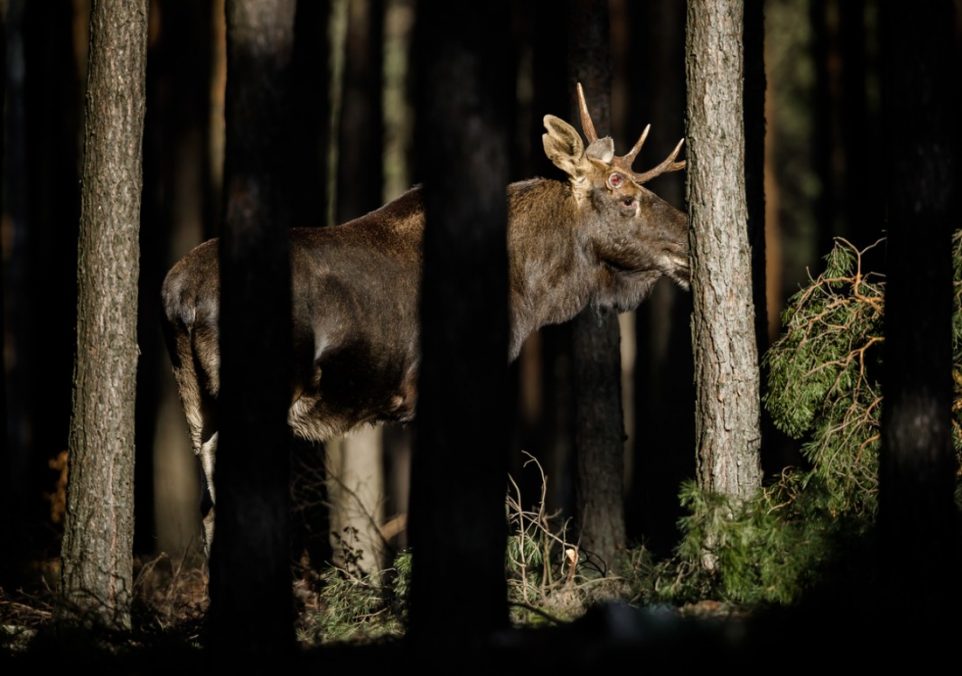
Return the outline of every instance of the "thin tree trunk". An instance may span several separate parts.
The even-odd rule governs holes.
[[[384,0],[353,0],[348,7],[338,145],[346,150],[337,154],[337,222],[346,222],[381,206],[383,182],[383,147],[382,96]],[[358,566],[365,572],[376,573],[384,567],[385,546],[378,527],[383,520],[384,468],[382,460],[382,425],[362,428],[346,436],[337,443],[327,445],[327,471],[333,472],[330,490],[332,546],[336,564],[347,565],[341,544],[352,545],[355,554],[362,554]]]
[[[837,183],[833,162],[835,109],[833,93],[833,70],[834,26],[830,21],[829,13],[831,0],[812,0],[808,10],[812,34],[812,54],[814,69],[812,132],[810,140],[814,171],[819,184],[819,192],[813,201],[815,224],[816,258],[821,266],[821,259],[831,251],[835,237],[841,235],[836,225],[838,210],[836,201]]]
[[[134,403],[138,352],[136,334],[142,141],[145,106],[145,72],[147,29],[147,1],[94,0],[90,21],[90,53],[85,110],[84,152],[78,266],[77,348],[74,373],[74,401],[70,427],[67,514],[62,551],[62,586],[66,600],[91,621],[126,627],[130,625],[132,574],[134,436]]]
[[[542,359],[541,389],[544,394],[542,415],[539,432],[540,461],[549,478],[547,501],[548,510],[569,514],[573,513],[573,478],[574,410],[572,374],[571,322],[543,327],[539,333]],[[567,63],[568,23],[567,16],[557,10],[557,0],[537,0],[528,6],[533,35],[532,56],[533,112],[529,137],[537,140],[544,131],[542,117],[548,113],[562,115],[570,108],[567,68],[560,65]],[[536,142],[532,147],[533,175],[552,175],[556,169]]]
[[[289,250],[290,200],[287,191],[290,184],[290,114],[289,93],[296,3],[292,0],[229,0],[227,4],[228,71],[226,107],[225,225],[220,247],[221,274],[219,444],[215,477],[216,499],[216,532],[211,551],[210,609],[211,645],[220,660],[236,659],[237,654],[262,656],[282,653],[293,647],[293,612],[289,550],[289,432],[287,424],[291,377],[291,297]]]
[[[665,278],[658,283],[636,314],[637,356],[635,372],[635,417],[634,464],[626,512],[629,537],[644,540],[646,547],[668,556],[678,540],[677,522],[682,513],[678,495],[682,481],[694,477],[694,396],[692,347],[690,337],[691,295]],[[685,1],[661,0],[654,2],[629,2],[632,30],[631,45],[642,46],[641,66],[630,69],[630,111],[626,133],[629,138],[650,122],[654,132],[642,152],[648,157],[665,158],[684,134],[685,87]],[[657,193],[674,206],[684,209],[684,173],[669,173],[656,179]]]
[[[699,484],[703,490],[728,496],[737,503],[751,498],[760,487],[759,377],[752,295],[751,253],[748,240],[745,183],[742,77],[743,4],[741,0],[690,0],[688,7],[687,61],[688,105],[688,189],[692,252],[693,334],[696,376],[696,431]],[[710,552],[705,557],[705,565],[711,569],[715,562]]]
[[[600,559],[608,566],[614,565],[619,552],[624,549],[626,541],[623,498],[624,444],[625,437],[621,397],[620,335],[616,311],[590,307],[575,318],[572,326],[576,472],[575,476],[576,516],[582,548]],[[568,59],[569,91],[573,101],[576,82],[582,82],[593,121],[602,132],[611,129],[610,96],[612,84],[608,8],[605,0],[570,0],[568,12]],[[577,108],[573,103],[570,109],[571,119],[578,119]]]
[[[892,609],[893,629],[899,640],[934,642],[946,638],[943,622],[958,607],[958,516],[953,496],[957,466],[952,447],[952,323],[953,297],[950,231],[959,225],[959,101],[951,1],[943,0],[920,4],[907,14],[887,5],[883,9],[884,80],[883,99],[887,149],[888,262],[885,307],[885,346],[879,500],[886,602]]]
[[[23,554],[20,529],[14,516],[14,509],[21,506],[13,499],[20,492],[15,490],[15,481],[20,480],[18,464],[15,460],[8,437],[7,406],[7,373],[5,353],[6,343],[6,312],[4,270],[0,265],[0,471],[3,477],[2,494],[0,501],[0,541],[6,542],[12,554],[0,560],[0,586],[13,586],[18,582],[19,570]],[[0,84],[0,217],[6,216],[3,192],[6,188],[6,81],[7,65],[6,12],[0,12],[0,72],[5,80]],[[0,261],[4,261],[2,238],[4,233],[0,233]]]
[[[506,251],[508,144],[505,132],[509,76],[503,45],[508,38],[506,1],[464,5],[427,0],[419,3],[415,43],[418,75],[416,134],[424,186],[426,221],[422,299],[422,352],[415,454],[413,459],[410,533],[414,558],[409,629],[418,646],[429,654],[438,650],[438,643],[477,648],[489,633],[508,624],[504,562],[507,532],[504,508],[507,468],[508,322],[507,255]]]
[[[878,64],[870,61],[867,37],[877,25],[870,25],[866,19],[867,1],[863,0],[845,0],[839,3],[840,20],[839,35],[841,62],[840,127],[841,145],[844,150],[844,167],[842,205],[847,227],[847,235],[857,247],[867,247],[883,235],[885,199],[883,193],[885,162],[883,156],[886,145],[883,141],[880,126],[880,112],[877,105],[870,105],[868,90],[878,79]]]
[[[745,186],[749,244],[751,248],[751,262],[756,342],[758,353],[763,354],[768,348],[768,323],[766,297],[766,262],[764,170],[765,136],[765,104],[766,78],[764,64],[764,0],[745,0],[744,31],[744,89],[745,151]]]

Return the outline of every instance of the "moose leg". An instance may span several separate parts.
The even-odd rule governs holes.
[[[213,479],[215,454],[218,434],[214,432],[207,441],[202,444],[198,454],[203,476],[203,494],[201,498],[201,510],[203,521],[203,530],[205,554],[209,558],[214,532],[214,518],[215,496]]]

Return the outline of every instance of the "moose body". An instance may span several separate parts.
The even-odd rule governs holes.
[[[290,233],[294,373],[288,422],[296,436],[321,442],[366,422],[411,420],[415,414],[419,345],[419,298],[425,218],[420,188],[415,188],[381,208],[348,223],[328,228],[294,228]],[[611,138],[597,139],[581,95],[583,127],[590,143],[586,148],[576,130],[558,117],[545,116],[544,146],[548,157],[569,176],[568,182],[539,178],[508,185],[508,217],[510,359],[516,357],[526,336],[544,325],[566,321],[591,304],[626,310],[636,307],[659,278],[666,275],[685,287],[689,279],[687,217],[643,187],[643,183],[658,174],[683,168],[684,162],[675,162],[681,143],[658,168],[636,175],[630,167],[649,130],[625,157],[615,157]],[[216,402],[219,390],[219,281],[217,239],[197,246],[171,269],[163,285],[165,328],[177,383],[189,425],[194,451],[200,458],[212,502],[214,453],[216,448]],[[212,533],[212,512],[204,521],[208,544]]]

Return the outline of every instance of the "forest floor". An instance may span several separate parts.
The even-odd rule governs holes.
[[[393,664],[419,663],[451,673],[510,673],[544,669],[571,672],[624,669],[625,662],[685,670],[731,668],[744,672],[780,665],[802,669],[844,664],[882,663],[894,648],[901,654],[909,646],[900,633],[897,640],[881,641],[887,626],[898,626],[899,619],[885,612],[884,601],[873,600],[858,607],[839,605],[837,598],[823,597],[818,604],[796,607],[740,607],[707,599],[682,606],[633,604],[613,597],[590,604],[581,616],[555,621],[525,608],[512,607],[513,627],[493,635],[471,659],[444,643],[433,644],[427,657],[403,638],[403,619],[396,610],[383,605],[364,616],[364,589],[354,581],[330,595],[330,576],[344,574],[329,571],[326,585],[317,586],[325,575],[295,581],[298,650],[288,657],[287,669],[369,672]],[[0,673],[47,673],[84,666],[108,673],[210,673],[210,654],[204,650],[207,597],[204,568],[161,557],[138,563],[131,631],[87,631],[59,620],[56,590],[59,567],[55,560],[37,568],[39,576],[32,590],[0,591]],[[351,592],[361,595],[360,605],[337,607]],[[353,611],[353,621],[345,625],[342,618]],[[271,673],[282,673],[273,662]],[[956,644],[939,640],[942,647]],[[946,631],[958,622],[944,624]]]
[[[198,659],[203,652],[207,599],[207,573],[196,559],[178,561],[162,556],[137,562],[131,630],[91,633],[66,624],[58,618],[57,582],[59,577],[59,561],[53,559],[35,567],[35,576],[29,587],[13,591],[0,589],[0,664],[53,666],[63,662],[137,664],[142,660],[155,665]],[[403,651],[403,612],[376,599],[360,580],[352,580],[344,572],[331,569],[321,574],[305,574],[295,582],[294,593],[297,610],[296,629],[300,654],[305,660],[316,654],[353,666],[357,661],[377,663],[380,653]],[[741,625],[748,616],[744,610],[710,600],[677,608],[662,606],[640,610],[611,595],[586,613],[582,604],[566,608],[564,622],[531,605],[512,609],[513,628],[492,640],[504,651],[512,653],[519,644],[531,645],[536,653],[553,651],[552,645],[571,646],[574,631],[582,643],[616,646],[671,632],[689,632],[696,626]]]

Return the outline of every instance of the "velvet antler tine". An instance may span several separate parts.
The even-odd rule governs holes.
[[[583,131],[589,144],[598,139],[597,134],[589,113],[586,102],[583,89],[579,81],[577,88],[578,99],[581,121]]]
[[[686,139],[682,138],[668,157],[658,165],[649,171],[640,174],[634,173],[635,180],[639,183],[644,183],[662,174],[681,170],[685,168],[686,164],[686,160],[675,161]]]

